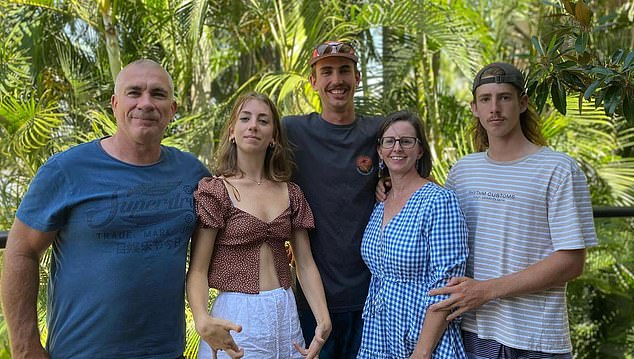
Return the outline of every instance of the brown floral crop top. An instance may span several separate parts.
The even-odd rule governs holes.
[[[198,222],[201,227],[218,229],[213,253],[208,273],[208,283],[210,288],[215,288],[221,291],[249,293],[254,294],[259,292],[259,280],[260,246],[266,242],[272,250],[276,272],[281,286],[287,289],[291,284],[290,271],[284,243],[291,238],[293,229],[314,229],[313,214],[299,186],[292,182],[288,182],[289,207],[275,219],[267,223],[233,205],[222,179],[214,177],[206,177],[201,179],[194,194]]]

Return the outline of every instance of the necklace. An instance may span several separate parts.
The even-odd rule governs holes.
[[[258,181],[250,177],[243,173],[243,177],[244,177],[249,180],[257,184],[258,186],[262,184],[265,179],[260,179],[260,181]]]

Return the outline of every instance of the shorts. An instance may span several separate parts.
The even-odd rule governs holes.
[[[215,300],[210,315],[213,317],[225,319],[242,326],[242,331],[238,333],[232,332],[235,341],[239,347],[244,349],[244,358],[260,359],[265,358],[304,358],[292,344],[296,343],[305,348],[305,344],[299,323],[295,299],[291,289],[278,288],[273,290],[260,292],[259,294],[249,294],[233,292],[221,292]],[[199,346],[198,359],[205,359],[213,357],[210,346],[202,339]],[[218,350],[218,358],[230,358],[225,352]]]
[[[548,353],[518,349],[509,347],[494,340],[478,338],[477,334],[462,330],[462,334],[465,350],[469,359],[572,359],[571,353]]]

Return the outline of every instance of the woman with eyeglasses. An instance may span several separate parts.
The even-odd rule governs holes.
[[[197,331],[201,337],[198,358],[248,358],[316,358],[332,328],[321,279],[311,253],[307,230],[314,228],[314,218],[299,186],[289,181],[291,170],[289,146],[281,127],[279,115],[273,103],[265,94],[249,93],[237,99],[225,128],[217,154],[214,172],[217,176],[202,178],[194,195],[198,223],[192,242],[192,256],[187,278],[187,292]],[[285,246],[285,241],[290,241],[294,256],[296,272],[317,322],[314,339],[306,350],[298,318],[297,308],[291,286],[291,278]],[[210,314],[207,312],[209,288],[220,290]]]
[[[428,296],[430,289],[443,287],[450,278],[464,273],[468,253],[466,223],[454,193],[426,179],[431,171],[431,155],[421,122],[414,114],[405,111],[389,114],[379,130],[377,148],[380,160],[381,176],[390,176],[391,188],[386,200],[376,205],[365,230],[361,247],[361,254],[372,275],[368,296],[363,311],[364,326],[361,346],[357,358],[466,358],[463,346],[458,323],[445,321],[449,312],[430,312],[427,307],[443,298]]]

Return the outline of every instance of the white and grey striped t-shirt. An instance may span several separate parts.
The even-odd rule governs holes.
[[[446,186],[456,192],[468,223],[470,252],[467,268],[468,275],[479,280],[495,278],[520,271],[541,260],[558,250],[571,250],[597,245],[589,193],[585,175],[574,160],[566,155],[544,147],[538,152],[512,162],[497,162],[489,158],[484,152],[468,155],[458,161],[451,170]],[[569,329],[566,309],[565,284],[551,289],[526,295],[495,300],[484,305],[475,311],[464,314],[463,329],[477,334],[482,338],[495,340],[505,345],[520,349],[556,353],[571,352]]]

